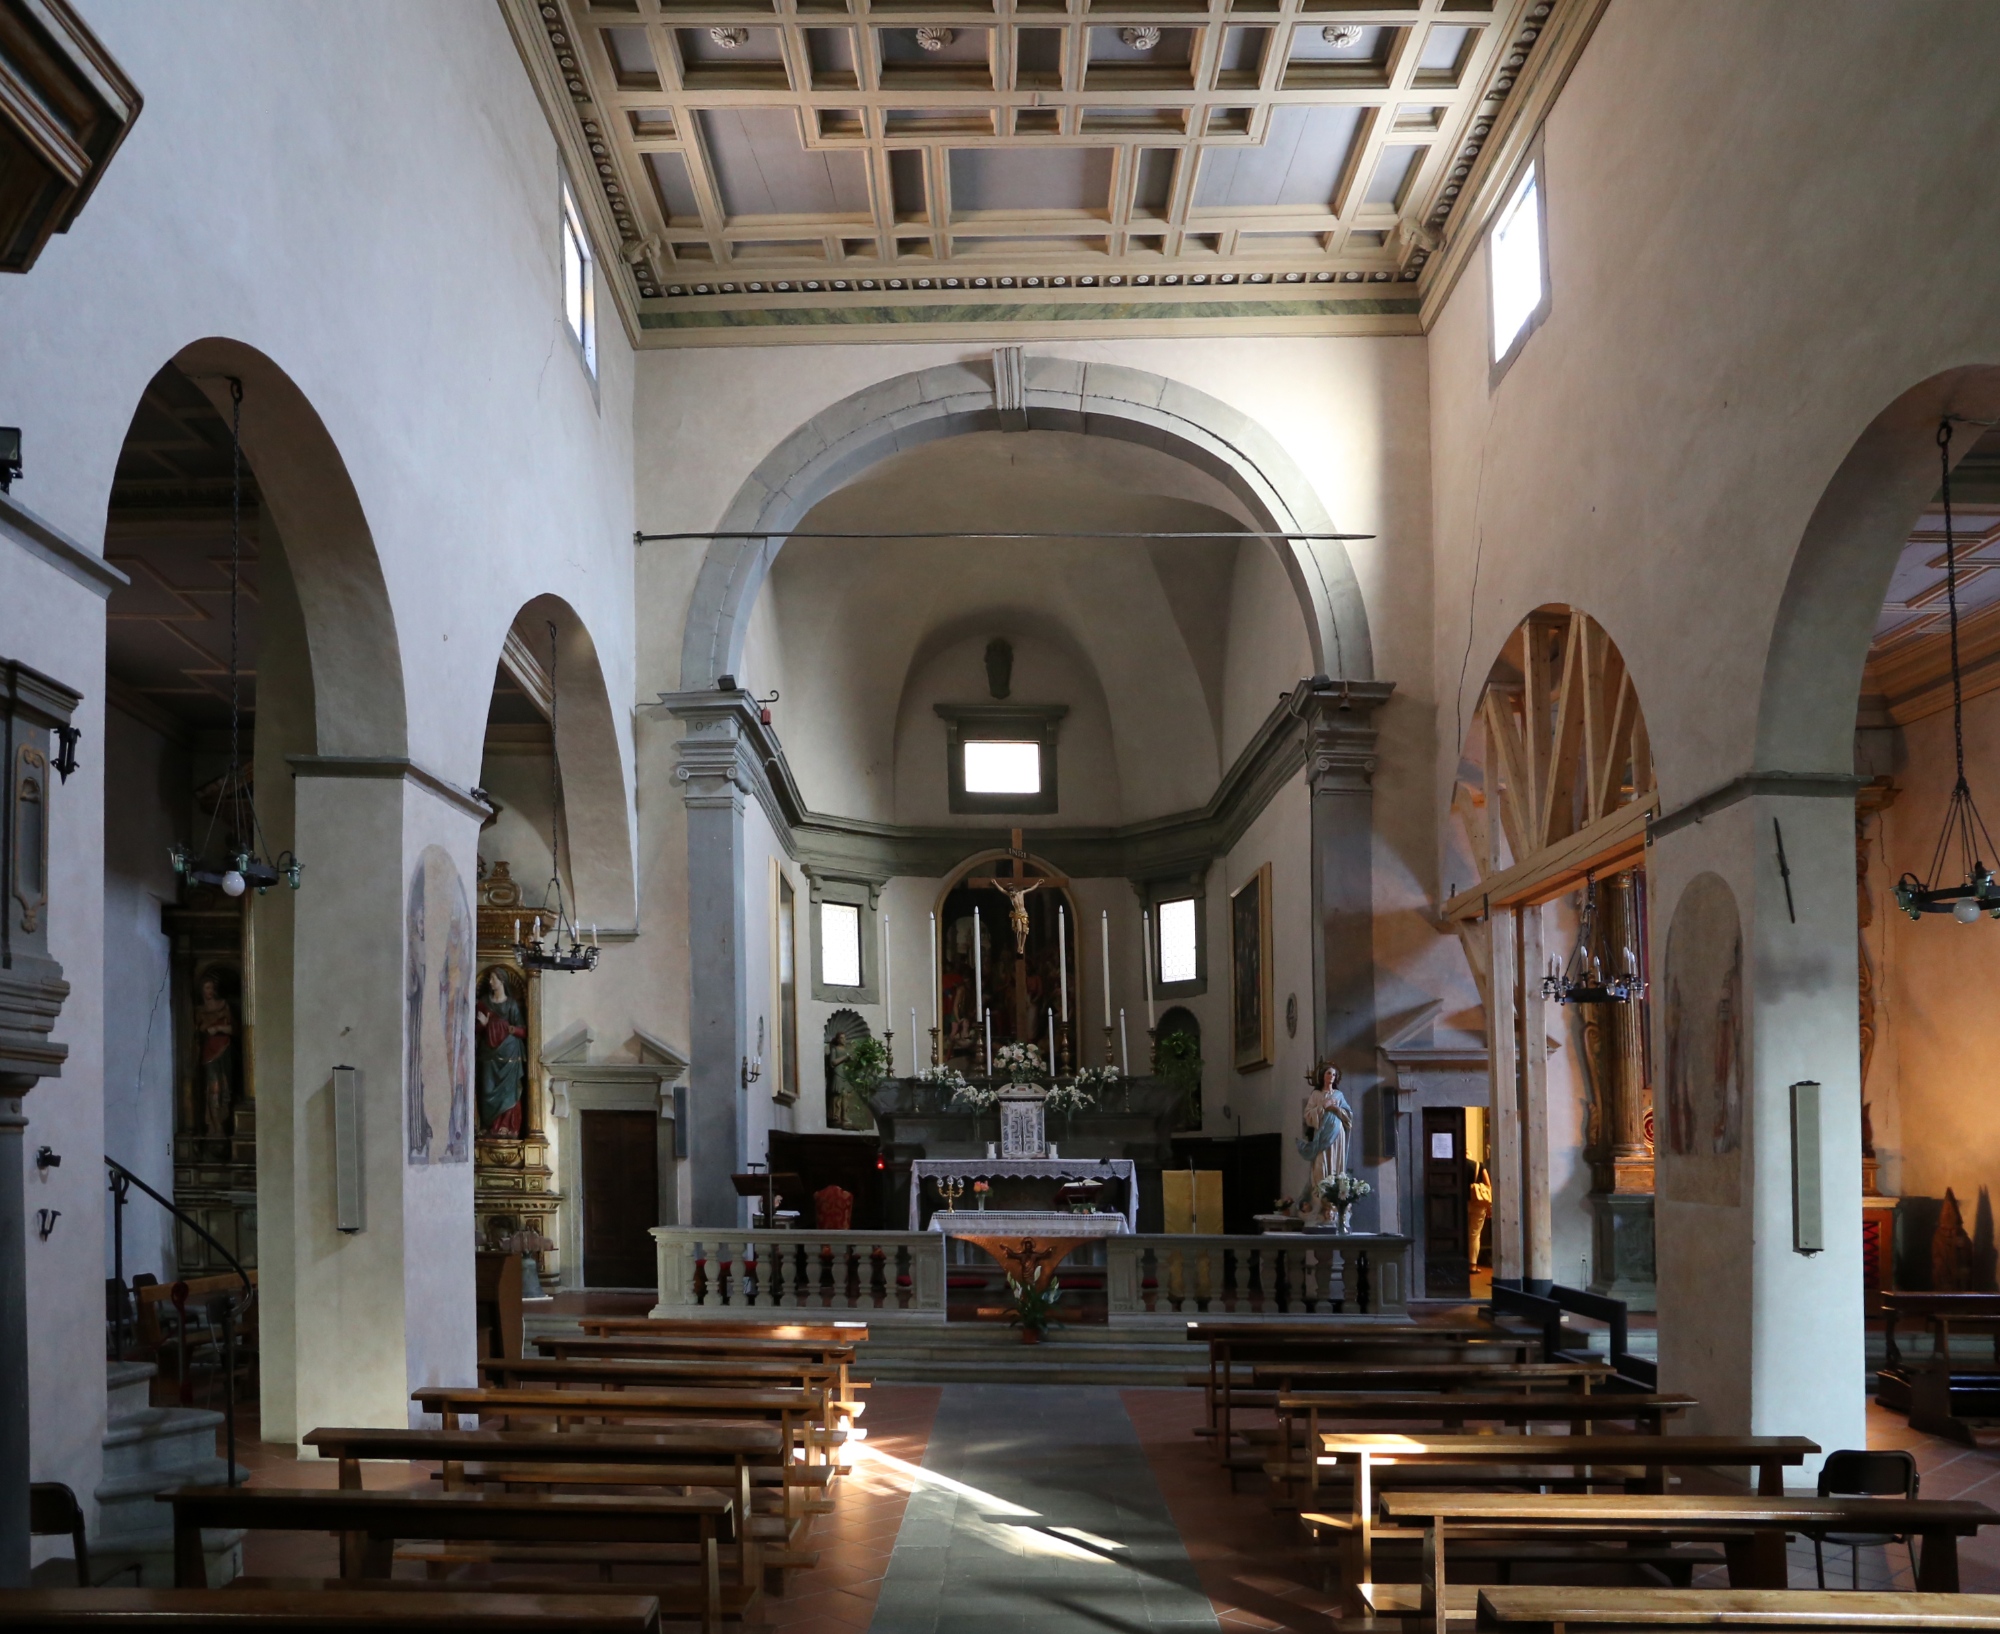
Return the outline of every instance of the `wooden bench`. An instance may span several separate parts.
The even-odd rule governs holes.
[[[1913,1533],[1920,1541],[1918,1590],[1953,1595],[1958,1589],[1957,1539],[2000,1521],[2000,1514],[1982,1504],[1960,1501],[1689,1494],[1626,1494],[1580,1495],[1481,1492],[1383,1493],[1379,1507],[1390,1525],[1422,1528],[1422,1611],[1442,1630],[1436,1607],[1446,1602],[1448,1534],[1455,1531],[1482,1537],[1541,1537],[1562,1533],[1600,1538],[1635,1537],[1657,1542],[1722,1542],[1733,1589],[1783,1589],[1789,1580],[1784,1544],[1789,1533]],[[1346,1584],[1352,1603],[1361,1603],[1358,1581],[1350,1575]]]
[[[838,1392],[843,1399],[851,1399],[849,1372],[856,1355],[852,1340],[788,1339],[683,1331],[606,1335],[557,1335],[537,1337],[536,1348],[542,1355],[563,1360],[689,1356],[725,1356],[749,1358],[804,1359],[836,1369]]]
[[[522,1634],[658,1634],[660,1604],[655,1596],[625,1593],[531,1594],[449,1591],[399,1587],[334,1592],[262,1589],[59,1589],[0,1591],[0,1629],[12,1634],[70,1634],[74,1631],[159,1631],[163,1634],[214,1634],[221,1628],[244,1634]]]
[[[661,1600],[698,1609],[704,1631],[716,1630],[723,1615],[741,1615],[757,1596],[753,1548],[738,1550],[738,1581],[725,1586],[720,1576],[720,1532],[734,1529],[735,1500],[721,1492],[636,1496],[562,1496],[490,1491],[281,1489],[219,1486],[174,1489],[158,1496],[173,1507],[176,1587],[205,1588],[206,1568],[201,1536],[203,1529],[325,1531],[341,1535],[341,1577],[349,1579],[388,1579],[399,1541],[412,1540],[501,1545],[487,1559],[528,1558],[551,1545],[697,1545],[700,1582],[691,1596],[663,1586],[651,1591]]]
[[[741,1320],[587,1316],[578,1319],[580,1328],[589,1335],[648,1334],[765,1338],[855,1344],[868,1342],[870,1329],[866,1322],[838,1321],[823,1323]]]
[[[1567,1630],[1601,1630],[1696,1626],[1774,1629],[2000,1629],[2000,1595],[1764,1590],[1704,1590],[1508,1587],[1483,1589],[1475,1599],[1479,1626],[1518,1630],[1520,1634],[1561,1634]]]
[[[603,1390],[637,1387],[797,1388],[811,1391],[821,1405],[821,1428],[832,1432],[861,1414],[863,1405],[842,1395],[841,1366],[807,1358],[693,1356],[569,1359],[544,1356],[524,1359],[489,1359],[479,1364],[483,1380],[498,1387],[573,1386]]]
[[[424,1412],[439,1414],[446,1428],[459,1428],[458,1420],[469,1413],[511,1428],[516,1419],[553,1420],[559,1429],[567,1425],[680,1420],[777,1423],[787,1446],[804,1446],[809,1462],[841,1439],[839,1432],[828,1433],[815,1426],[823,1408],[810,1391],[782,1388],[728,1390],[711,1388],[593,1390],[529,1389],[496,1390],[479,1387],[431,1386],[412,1392],[412,1399]]]
[[[1534,1422],[1567,1422],[1572,1434],[1591,1434],[1601,1423],[1630,1424],[1640,1433],[1663,1434],[1666,1420],[1697,1404],[1694,1397],[1682,1394],[1585,1393],[1553,1395],[1493,1391],[1452,1394],[1426,1393],[1295,1392],[1278,1397],[1279,1426],[1269,1437],[1278,1447],[1277,1458],[1260,1460],[1264,1473],[1284,1484],[1311,1477],[1310,1460],[1295,1455],[1300,1446],[1292,1428],[1303,1418],[1306,1430],[1303,1447],[1317,1447],[1324,1422],[1391,1422],[1460,1430],[1471,1422],[1491,1422],[1522,1430]],[[1245,1432],[1246,1439],[1258,1440],[1258,1432]]]

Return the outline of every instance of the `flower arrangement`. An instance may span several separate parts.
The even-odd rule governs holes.
[[[1372,1188],[1369,1182],[1351,1174],[1343,1172],[1327,1178],[1320,1183],[1319,1191],[1322,1198],[1336,1207],[1344,1209],[1360,1198],[1371,1194]]]
[[[990,1190],[990,1183],[985,1179],[975,1179],[972,1186],[977,1208],[985,1210]]]
[[[1076,1087],[1088,1091],[1094,1098],[1122,1084],[1122,1078],[1116,1067],[1109,1065],[1093,1065],[1079,1070],[1072,1081]]]
[[[1080,1077],[1067,1083],[1058,1083],[1052,1086],[1044,1102],[1047,1110],[1059,1113],[1079,1113],[1090,1109],[1096,1105],[1096,1098],[1090,1087]]]
[[[1033,1043],[1016,1041],[1001,1045],[994,1053],[995,1065],[1014,1085],[1039,1081],[1047,1072],[1041,1049]]]
[[[953,1074],[957,1081],[949,1104],[955,1108],[969,1108],[975,1111],[985,1111],[997,1105],[1000,1097],[1000,1084],[990,1082],[982,1084],[970,1082],[961,1076]]]
[[[1009,1273],[1007,1283],[1015,1306],[1008,1318],[1009,1325],[1021,1327],[1025,1341],[1037,1342],[1053,1327],[1057,1325],[1052,1311],[1060,1296],[1060,1282],[1052,1276],[1046,1284],[1039,1286],[1024,1282]]]
[[[921,1070],[914,1075],[915,1082],[933,1090],[939,1098],[949,1100],[965,1088],[967,1084],[965,1077],[950,1065],[934,1065]]]

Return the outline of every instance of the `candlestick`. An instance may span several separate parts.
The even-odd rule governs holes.
[[[1108,1024],[1103,1027],[1104,1041],[1104,1063],[1107,1068],[1114,1067],[1116,1058],[1114,1053],[1113,1036],[1113,1028]]]
[[[1129,1042],[1126,1025],[1126,1013],[1122,1006],[1118,1013],[1121,1058],[1123,1075],[1129,1077],[1130,1073],[1129,1056]]]
[[[929,917],[930,936],[929,943],[930,969],[930,1001],[932,1013],[932,1032],[935,1039],[939,1026],[940,986],[938,972],[938,933],[936,912],[932,912]]]
[[[1103,1006],[1103,1022],[1108,1034],[1111,1024],[1111,1008],[1110,959],[1108,917],[1108,910],[1103,910],[1102,916],[1101,950],[1102,956]]]
[[[885,1048],[886,1064],[885,1071],[887,1077],[894,1077],[894,1031],[885,1029],[883,1038]]]
[[[931,1044],[931,1066],[935,1068],[941,1065],[941,1028],[934,1026],[929,1029]]]
[[[1154,969],[1153,956],[1152,924],[1149,910],[1142,912],[1142,953],[1145,970],[1145,987],[1148,1030],[1155,1025],[1153,982]]]
[[[1056,1039],[1054,1013],[1053,1008],[1048,1008],[1047,1013],[1048,1045],[1048,1069],[1052,1076],[1056,1071]]]
[[[975,905],[974,914],[974,946],[975,982],[974,1005],[976,1014],[985,1010],[983,999],[983,941],[980,910]]]
[[[992,1043],[991,1012],[988,1008],[984,1013],[985,1067],[986,1076],[991,1079],[992,1073]]]
[[[1064,905],[1059,902],[1058,907],[1059,994],[1062,1021],[1066,1026],[1070,1019],[1067,987],[1066,914]]]

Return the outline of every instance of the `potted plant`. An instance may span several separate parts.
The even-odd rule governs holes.
[[[995,1067],[1015,1085],[1038,1082],[1047,1075],[1041,1048],[1033,1043],[1016,1041],[1003,1044],[994,1052]]]
[[[1198,1036],[1186,1030],[1174,1030],[1166,1033],[1157,1040],[1154,1053],[1156,1074],[1177,1095],[1176,1127],[1197,1129],[1201,1126],[1200,1095],[1204,1063],[1201,1056]]]
[[[868,1128],[873,1126],[871,1099],[887,1077],[890,1061],[888,1048],[882,1041],[871,1036],[862,1036],[852,1043],[838,1071],[843,1087],[843,1120],[849,1128]]]
[[[1058,1326],[1052,1313],[1060,1294],[1060,1281],[1053,1276],[1043,1285],[1027,1284],[1009,1273],[1006,1280],[1015,1305],[1008,1318],[1009,1324],[1021,1328],[1024,1343],[1041,1343],[1051,1328]]]
[[[1343,1234],[1351,1230],[1353,1205],[1358,1199],[1371,1193],[1373,1187],[1366,1181],[1345,1171],[1329,1177],[1320,1183],[1319,1190],[1322,1198],[1330,1207],[1335,1228]]]

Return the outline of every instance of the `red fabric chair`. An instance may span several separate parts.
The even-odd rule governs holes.
[[[851,1230],[854,1200],[852,1193],[837,1185],[829,1185],[814,1194],[815,1228],[822,1230]]]

